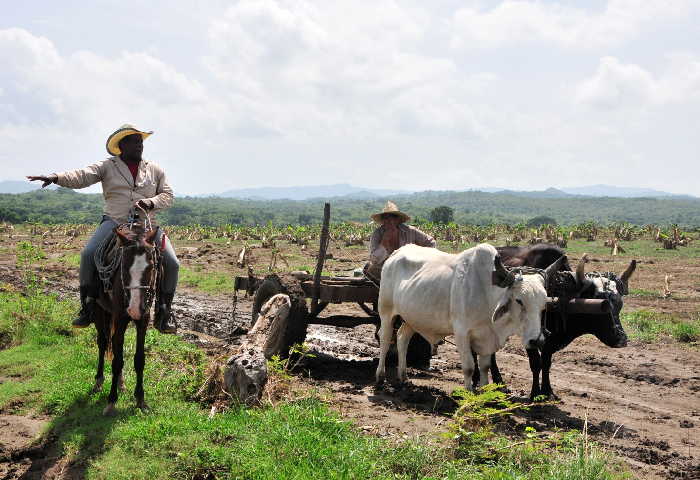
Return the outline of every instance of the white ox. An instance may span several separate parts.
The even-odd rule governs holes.
[[[385,361],[392,339],[395,321],[400,317],[403,322],[397,333],[398,373],[400,381],[406,381],[406,355],[409,342],[415,332],[419,333],[429,342],[434,345],[449,335],[454,335],[461,360],[465,385],[468,389],[474,369],[472,350],[479,355],[481,386],[486,383],[491,354],[502,348],[509,336],[519,333],[525,348],[535,348],[543,343],[541,328],[541,313],[546,308],[547,296],[543,276],[539,274],[515,275],[505,270],[494,246],[481,244],[458,254],[448,254],[435,249],[411,245],[404,246],[394,252],[383,266],[379,295],[378,308],[381,320],[381,327],[379,332],[381,353],[376,374],[377,382],[381,383],[385,376]],[[547,269],[545,274],[556,271],[564,256]]]

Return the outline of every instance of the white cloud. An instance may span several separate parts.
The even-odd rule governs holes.
[[[420,15],[387,0],[373,2],[358,10],[353,2],[257,1],[243,0],[228,10],[222,19],[213,22],[209,32],[212,52],[206,63],[235,103],[262,128],[290,138],[311,138],[317,135],[353,136],[361,138],[400,134],[407,129],[413,136],[438,132],[480,136],[484,131],[470,105],[477,92],[492,76],[460,74],[453,58],[427,55],[417,46],[429,28]]]
[[[453,29],[452,46],[457,48],[476,49],[518,45],[541,42],[565,48],[584,49],[615,45],[631,39],[642,32],[645,26],[658,22],[681,18],[700,6],[696,0],[609,0],[602,12],[594,12],[589,9],[572,7],[561,3],[518,0],[507,0],[490,9],[467,7],[456,10],[453,19]]]
[[[669,56],[669,66],[665,71],[656,76],[640,66],[633,64],[625,64],[615,57],[602,57],[594,75],[580,83],[576,89],[575,99],[580,104],[606,109],[658,107],[667,104],[681,102],[690,102],[700,99],[700,58],[689,54],[675,54]]]

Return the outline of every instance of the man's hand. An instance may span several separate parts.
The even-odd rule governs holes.
[[[30,181],[42,181],[43,183],[41,188],[44,188],[57,181],[58,176],[55,174],[50,174],[52,175],[44,176],[27,176],[26,178]]]
[[[152,210],[154,207],[153,201],[145,199],[140,199],[142,200],[139,200],[134,203],[134,207],[143,209],[147,211]]]

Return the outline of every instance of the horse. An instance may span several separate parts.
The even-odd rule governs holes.
[[[110,250],[108,259],[102,260],[109,263],[107,277],[112,290],[101,289],[96,305],[94,318],[97,331],[98,365],[93,392],[101,392],[104,379],[104,367],[105,353],[112,362],[112,383],[107,405],[102,413],[107,416],[115,414],[119,390],[124,391],[123,372],[123,348],[125,331],[130,322],[134,322],[136,329],[136,348],[134,363],[137,379],[134,395],[137,407],[143,411],[149,411],[144,398],[143,375],[145,363],[144,343],[150,316],[150,311],[160,273],[160,253],[154,242],[158,230],[153,228],[145,229],[139,222],[115,227],[116,242]],[[98,250],[101,254],[107,247]]]

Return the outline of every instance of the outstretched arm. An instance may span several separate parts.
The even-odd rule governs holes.
[[[29,181],[43,181],[42,188],[46,187],[52,183],[55,183],[60,186],[73,189],[78,189],[85,188],[101,181],[103,176],[103,161],[84,168],[60,173],[54,173],[50,175],[34,176],[26,176]]]

